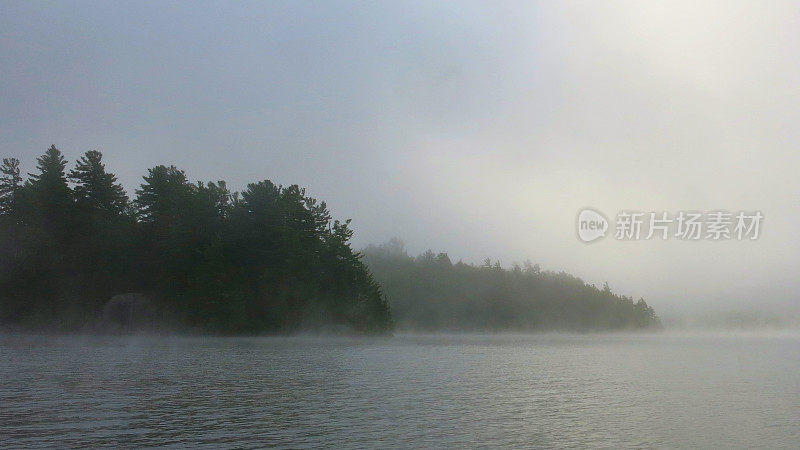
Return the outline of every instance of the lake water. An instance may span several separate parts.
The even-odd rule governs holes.
[[[562,447],[798,447],[800,443],[800,339],[796,336],[658,335],[516,336],[398,336],[391,338],[260,338],[0,336],[0,445],[12,447],[47,446],[237,446],[425,447],[434,448],[475,446]]]

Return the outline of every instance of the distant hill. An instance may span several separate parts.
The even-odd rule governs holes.
[[[481,266],[458,262],[453,264],[446,253],[435,254],[430,250],[416,257],[408,255],[401,240],[393,240],[386,244],[369,246],[362,251],[364,260],[384,290],[398,329],[430,331],[598,331],[643,329],[660,327],[660,321],[652,308],[642,299],[634,302],[632,298],[615,294],[606,286],[600,289],[564,272],[541,271],[538,265],[526,264],[507,270],[487,259]]]

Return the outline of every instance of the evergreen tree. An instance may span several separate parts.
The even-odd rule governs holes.
[[[42,156],[37,158],[37,164],[38,174],[29,174],[31,184],[34,188],[55,198],[62,198],[68,196],[69,190],[65,173],[67,162],[59,150],[53,144]]]
[[[607,284],[600,289],[568,274],[544,271],[529,262],[510,271],[488,258],[480,266],[452,262],[447,254],[428,251],[417,257],[407,255],[400,240],[365,250],[366,260],[351,248],[352,231],[349,220],[333,220],[325,202],[318,202],[297,185],[283,187],[266,180],[248,185],[241,195],[230,192],[224,181],[189,183],[185,173],[173,166],[157,166],[148,171],[133,203],[129,201],[114,175],[106,171],[99,151],[87,152],[68,175],[76,184],[73,192],[67,185],[66,160],[54,146],[38,159],[37,172],[23,186],[17,159],[4,159],[0,174],[0,322],[52,325],[53,318],[77,328],[100,314],[111,295],[127,292],[145,292],[161,316],[197,329],[219,333],[271,333],[345,325],[358,332],[382,333],[394,327],[393,311],[400,325],[425,329],[516,330],[607,330],[659,326],[658,316],[645,301],[614,294]]]
[[[144,181],[140,189],[136,191],[137,195],[136,202],[141,220],[146,223],[155,224],[173,224],[183,216],[190,205],[190,201],[194,188],[189,182],[184,171],[178,169],[174,166],[159,165],[149,170],[147,176],[143,177]]]
[[[660,322],[654,311],[643,299],[634,304],[631,298],[614,294],[606,282],[600,289],[564,272],[541,271],[539,267],[526,260],[524,268],[517,266],[509,271],[487,258],[482,265],[458,263],[451,266],[445,254],[434,255],[430,250],[416,257],[408,255],[400,241],[394,240],[387,244],[364,249],[365,260],[390,301],[392,314],[399,327],[433,331],[445,329],[467,331],[531,331],[548,330],[571,331],[596,331],[658,327]]]
[[[19,193],[22,186],[22,179],[20,175],[19,160],[15,158],[3,158],[0,168],[0,215],[5,216],[9,216],[16,212],[16,205],[18,201]]]
[[[69,179],[75,183],[74,195],[78,204],[102,212],[113,215],[121,214],[125,210],[128,203],[128,198],[122,186],[118,184],[116,176],[112,173],[106,172],[102,159],[102,155],[99,151],[91,150],[79,159],[75,168],[69,173]]]
[[[29,179],[25,186],[25,190],[30,194],[30,198],[26,198],[30,203],[26,212],[29,220],[40,225],[46,232],[51,233],[62,245],[72,230],[73,214],[73,201],[72,192],[67,183],[67,178],[65,172],[67,161],[53,144],[41,157],[37,158],[37,168],[39,172],[35,174],[29,174]]]
[[[50,324],[54,318],[78,328],[99,315],[112,295],[128,292],[146,292],[160,315],[196,329],[220,333],[272,333],[343,325],[360,332],[387,332],[394,326],[393,312],[401,326],[429,329],[512,330],[607,330],[658,326],[658,318],[648,303],[613,293],[607,284],[600,289],[568,274],[544,271],[529,262],[510,271],[488,257],[482,265],[453,263],[447,254],[428,251],[417,257],[407,255],[400,240],[365,250],[366,259],[352,249],[350,221],[333,220],[325,202],[318,202],[297,185],[281,186],[266,180],[248,185],[241,195],[230,192],[224,181],[189,183],[185,173],[173,166],[157,166],[148,171],[133,203],[129,201],[114,175],[106,171],[99,151],[87,152],[68,175],[76,184],[71,191],[65,174],[66,160],[54,146],[38,159],[37,172],[23,186],[17,159],[5,159],[0,170],[0,323]]]

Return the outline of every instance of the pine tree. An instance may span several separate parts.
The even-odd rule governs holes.
[[[141,185],[141,189],[136,191],[137,195],[136,204],[138,208],[138,212],[143,222],[150,223],[174,224],[186,211],[189,200],[194,192],[194,186],[188,182],[185,172],[174,167],[161,165],[150,169],[148,175],[143,177],[145,182]]]
[[[0,215],[7,216],[13,214],[16,210],[16,204],[18,200],[19,191],[22,187],[22,179],[20,175],[19,160],[15,158],[4,158],[0,167]]]
[[[38,174],[29,174],[30,178],[25,187],[30,188],[38,215],[45,229],[52,231],[67,232],[69,228],[71,219],[71,208],[73,204],[72,192],[68,185],[65,170],[67,161],[53,144],[41,157],[37,158],[37,164]]]
[[[125,210],[128,203],[128,198],[122,186],[118,184],[116,176],[112,173],[106,172],[105,166],[102,162],[102,154],[98,151],[93,150],[87,152],[77,163],[75,169],[70,172],[69,179],[76,183],[74,194],[78,203],[103,212],[116,215],[121,213]]]
[[[37,168],[40,174],[29,174],[31,185],[41,190],[50,189],[55,189],[64,191],[68,190],[65,170],[67,162],[59,150],[53,145],[41,156],[37,158]]]

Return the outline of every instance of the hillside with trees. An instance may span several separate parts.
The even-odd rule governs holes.
[[[309,329],[349,329],[357,332],[382,333],[392,329],[391,315],[378,285],[349,243],[352,233],[348,221],[333,220],[324,202],[318,202],[297,185],[282,187],[267,180],[249,184],[242,193],[231,192],[224,181],[191,183],[184,172],[173,166],[158,166],[149,170],[131,201],[113,173],[106,171],[100,151],[88,151],[72,168],[54,145],[37,160],[36,172],[23,179],[18,159],[4,158],[0,175],[0,325],[22,328],[42,327],[57,330],[82,330],[96,322],[113,295],[138,292],[152,303],[158,322],[175,324],[192,331],[219,333],[275,333]]]
[[[42,328],[64,331],[90,329],[106,315],[123,319],[136,311],[154,322],[196,332],[227,334],[283,333],[304,330],[348,330],[366,333],[388,333],[396,323],[400,328],[427,331],[603,331],[659,327],[659,320],[648,303],[612,293],[608,286],[598,289],[569,274],[544,271],[529,263],[507,270],[487,259],[483,265],[452,263],[446,254],[429,252],[412,258],[398,240],[354,253],[349,242],[353,233],[348,221],[333,220],[324,202],[318,202],[297,185],[282,187],[267,180],[249,184],[243,192],[231,192],[224,181],[191,183],[182,169],[162,165],[149,169],[131,200],[113,173],[106,171],[100,151],[89,151],[71,167],[54,145],[37,159],[36,171],[24,179],[17,158],[4,159],[0,168],[0,326],[20,328]]]
[[[393,240],[386,244],[368,247],[363,251],[364,259],[383,288],[398,328],[422,331],[444,330],[457,331],[519,331],[602,331],[659,328],[660,322],[653,309],[642,299],[635,302],[631,298],[614,294],[607,285],[600,289],[564,272],[541,271],[539,266],[527,262],[507,270],[487,259],[481,266],[451,261],[447,254],[428,251],[416,257],[408,255],[401,240]]]

